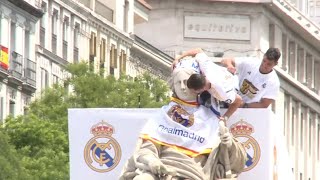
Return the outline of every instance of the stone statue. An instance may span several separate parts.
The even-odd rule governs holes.
[[[180,179],[197,180],[214,180],[218,178],[232,178],[237,176],[244,168],[246,157],[246,153],[240,142],[233,138],[227,127],[223,123],[219,123],[219,119],[206,107],[197,105],[197,94],[193,94],[186,86],[187,79],[194,73],[199,73],[193,63],[191,58],[184,61],[191,61],[192,67],[188,65],[175,68],[169,83],[173,92],[173,96],[169,105],[162,107],[161,111],[159,114],[159,119],[150,119],[145,128],[147,131],[143,131],[137,147],[136,151],[126,164],[120,178],[122,180],[127,180],[131,179],[136,180],[176,180]]]

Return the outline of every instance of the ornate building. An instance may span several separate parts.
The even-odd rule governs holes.
[[[0,12],[1,16],[0,23],[0,49],[1,47],[0,56],[0,120],[2,120],[9,115],[13,115],[13,116],[24,113],[24,108],[30,101],[36,90],[36,70],[35,43],[37,34],[36,33],[36,26],[37,22],[43,15],[39,2],[34,0],[27,1],[21,0],[2,0],[0,3]]]
[[[276,102],[272,107],[282,125],[282,129],[287,141],[290,156],[293,162],[292,169],[297,180],[315,180],[320,178],[320,173],[316,170],[320,169],[320,60],[320,31],[319,27],[320,1],[297,0],[293,1],[281,0],[223,0],[219,1],[179,0],[148,0],[147,2],[153,7],[147,22],[135,26],[135,31],[137,35],[154,46],[171,55],[178,54],[186,50],[197,47],[201,47],[211,56],[217,52],[223,52],[225,56],[252,56],[261,58],[268,48],[273,46],[282,49],[282,56],[276,70],[281,82],[281,91]]]
[[[0,25],[1,30],[0,39],[1,48],[0,69],[0,120],[4,120],[9,114],[15,116],[24,113],[24,107],[37,95],[45,88],[59,82],[68,75],[63,68],[69,63],[88,62],[93,68],[94,72],[104,72],[104,76],[113,75],[118,78],[123,73],[133,77],[147,70],[155,75],[165,79],[170,73],[170,65],[172,58],[144,41],[134,34],[134,25],[147,21],[151,8],[145,1],[123,0],[104,1],[99,0],[0,0],[0,7],[1,18]]]

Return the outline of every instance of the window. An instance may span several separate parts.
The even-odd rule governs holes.
[[[30,31],[25,30],[25,58],[29,58],[30,50]]]
[[[288,69],[287,55],[288,49],[287,37],[286,34],[282,34],[282,56],[281,54],[282,58],[282,69],[285,71],[289,70]]]
[[[11,24],[10,29],[11,27],[10,36],[10,43],[11,41],[10,47],[11,45],[10,49],[11,51],[15,51],[16,49],[15,45],[16,35],[16,24],[15,22],[11,22]]]
[[[90,43],[90,55],[95,56],[96,56],[96,34],[93,32],[91,32]]]
[[[47,22],[47,5],[46,3],[42,1],[41,9],[42,9],[44,13],[45,11],[45,13],[40,20],[40,45],[43,47],[45,47],[45,29]]]
[[[289,107],[290,99],[288,94],[285,94],[285,96],[284,101],[285,99],[284,106],[284,113],[285,111],[284,116],[284,123],[283,128],[284,126],[284,130],[283,132],[286,137],[287,133],[287,124],[288,124],[287,122],[290,116],[289,115]]]
[[[31,59],[26,59],[26,65],[25,76],[27,79],[27,83],[32,84],[30,85],[36,86],[36,63],[30,60]]]
[[[306,122],[305,123],[304,112],[305,109],[302,105],[301,107],[300,120],[301,123],[300,128],[300,136],[299,134],[300,138],[300,149],[302,152],[304,145],[304,136],[305,138],[304,133],[304,125]]]
[[[114,75],[114,69],[117,68],[117,49],[116,49],[114,44],[111,45],[110,54],[110,74]]]
[[[125,74],[126,72],[126,57],[127,59],[126,54],[124,50],[121,50],[120,59],[120,74]]]
[[[45,28],[46,26],[46,14],[44,14],[40,20],[40,27]],[[46,2],[42,1],[41,8],[43,12],[47,12],[47,6]]]
[[[41,88],[42,90],[48,87],[49,85],[49,78],[48,71],[42,68],[41,69]]]
[[[57,30],[58,16],[58,10],[54,9],[53,11],[52,18],[52,34],[57,35]]]
[[[312,133],[311,135],[313,127],[312,126],[312,122],[315,121],[314,117],[314,113],[311,113],[310,111],[309,120],[309,126],[308,131],[309,129],[308,133],[309,131],[308,136],[308,142],[309,146],[308,147],[309,151],[309,155],[311,155],[312,141]]]
[[[9,102],[9,114],[13,116],[15,116],[15,101],[11,100]]]
[[[63,39],[64,41],[68,41],[68,37],[69,23],[69,18],[68,17],[64,17],[63,26]]]
[[[320,1],[318,0],[316,2],[315,8],[316,6],[315,11],[315,15],[316,17],[320,17]]]
[[[53,11],[52,20],[52,53],[56,54],[57,50],[57,31],[58,11],[54,9]]]
[[[319,94],[320,86],[320,70],[319,72],[320,66],[320,61],[318,58],[317,61],[314,61],[314,72],[313,70],[314,74],[315,90],[316,93]]]
[[[75,23],[74,38],[74,54],[73,52],[74,58],[73,56],[74,63],[78,63],[79,61],[79,48],[78,50],[79,42],[80,26],[80,24],[79,23]]]
[[[55,75],[53,75],[53,82],[54,84],[58,84],[59,82],[59,77]]]
[[[299,47],[297,51],[298,63],[298,68],[297,66],[298,73],[297,71],[298,79],[301,83],[305,83],[306,81],[306,72],[305,74],[306,65],[305,52],[303,48]]]
[[[294,42],[290,41],[289,44],[289,74],[293,77],[295,78],[296,76],[295,77],[296,73],[296,44]]]
[[[63,59],[66,60],[67,60],[68,48],[68,37],[69,23],[69,19],[68,17],[64,17],[63,26],[63,33],[62,31],[63,35]]]
[[[112,44],[111,46],[110,55],[110,67],[117,68],[117,48],[116,50],[115,45]]]
[[[79,23],[75,23],[74,38],[74,47],[78,48],[79,38],[80,28],[80,24]]]
[[[124,14],[123,19],[124,17],[123,24],[123,30],[126,32],[128,32],[128,17],[129,19],[128,15],[129,7],[129,2],[126,0],[125,1],[124,10]]]
[[[313,79],[314,81],[313,73],[314,75],[313,68],[313,59],[312,55],[308,54],[307,53],[306,60],[306,81],[307,85],[309,88],[313,88],[314,86],[314,84]]]
[[[292,115],[292,119],[291,134],[291,145],[294,146],[294,139],[295,133],[294,135],[295,131],[294,132],[296,118],[295,111],[295,103],[293,100],[292,107],[292,113],[291,111]]]
[[[106,46],[106,41],[105,39],[101,39],[100,50],[100,73],[103,73],[104,72],[105,56],[106,50],[105,52]]]

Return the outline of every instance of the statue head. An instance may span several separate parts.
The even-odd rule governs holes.
[[[191,102],[195,102],[197,97],[197,94],[193,93],[187,86],[187,81],[192,74],[197,73],[199,72],[197,68],[198,68],[197,64],[194,59],[188,59],[184,60],[181,60],[182,64],[179,65],[173,70],[171,78],[169,82],[169,84],[174,96],[184,101]]]

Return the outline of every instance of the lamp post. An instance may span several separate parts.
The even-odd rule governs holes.
[[[138,98],[138,108],[141,108],[141,104],[140,97],[141,97],[139,93]]]

